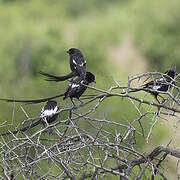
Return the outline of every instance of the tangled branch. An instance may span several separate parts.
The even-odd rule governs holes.
[[[13,134],[11,128],[18,129],[14,122],[17,120],[13,118],[12,122],[9,126],[6,121],[2,122],[0,126],[1,130],[8,127],[9,135],[1,136],[0,146],[1,166],[1,178],[4,179],[83,179],[89,178],[96,179],[114,176],[123,179],[140,179],[144,176],[149,176],[146,174],[151,174],[152,179],[157,175],[161,176],[164,180],[166,178],[160,165],[168,155],[180,159],[180,151],[167,146],[167,147],[160,145],[148,153],[142,152],[135,146],[139,136],[146,138],[147,142],[149,141],[154,127],[159,120],[174,117],[178,123],[180,119],[180,88],[178,80],[179,76],[176,76],[175,83],[171,83],[171,88],[166,92],[159,92],[159,102],[151,98],[143,97],[144,92],[147,93],[145,89],[134,85],[139,84],[147,78],[155,79],[156,76],[160,76],[164,75],[160,73],[146,73],[129,78],[126,86],[122,86],[114,79],[115,85],[107,90],[104,90],[93,87],[88,87],[94,94],[83,96],[84,103],[78,105],[76,109],[72,106],[59,110],[60,116],[57,121],[44,127],[39,126],[37,129],[29,129],[26,131]],[[124,124],[121,120],[121,114],[118,120],[107,119],[106,117],[100,118],[96,113],[105,100],[113,98],[127,99],[132,105],[138,115]],[[26,119],[21,123],[21,127],[39,117],[30,118],[22,106],[21,111],[25,114]],[[141,120],[145,118],[153,120],[148,132]],[[163,155],[159,160],[158,158],[162,153]],[[86,122],[86,126],[81,125]],[[144,111],[143,107],[146,107]]]

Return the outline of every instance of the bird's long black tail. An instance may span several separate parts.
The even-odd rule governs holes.
[[[30,104],[35,104],[48,101],[52,99],[54,99],[59,97],[64,96],[64,92],[63,94],[58,94],[58,95],[45,98],[36,99],[28,100],[22,100],[12,99],[0,98],[0,101],[15,102],[20,102]]]
[[[39,74],[40,74],[47,77],[48,78],[44,80],[49,81],[54,81],[59,82],[60,81],[64,81],[73,77],[77,75],[76,72],[72,72],[64,76],[57,76],[53,75],[40,71]]]
[[[27,130],[32,128],[40,124],[41,123],[41,119],[40,119],[35,122],[31,124],[30,125],[18,130],[12,132],[8,132],[0,134],[0,136],[3,136],[13,134],[17,134],[18,133],[27,131]]]

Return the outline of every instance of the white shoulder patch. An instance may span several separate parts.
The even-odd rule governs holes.
[[[54,109],[55,114],[58,110],[58,107],[56,106]]]
[[[84,65],[84,63],[82,63],[78,66],[83,67]]]
[[[85,65],[86,65],[86,60],[85,62],[80,64],[79,66],[81,67]]]
[[[58,109],[57,105],[54,109],[46,110],[45,110],[41,113],[40,117],[49,116],[53,116],[56,112],[57,114]]]
[[[76,62],[73,58],[73,62],[76,66],[78,64]]]
[[[157,90],[161,88],[161,86],[159,85],[155,85],[154,87],[153,85],[153,90],[157,91]]]
[[[73,88],[78,87],[79,87],[79,84],[77,84],[73,83],[71,87]]]
[[[162,77],[162,78],[156,80],[156,82],[164,82],[165,80],[166,79]]]

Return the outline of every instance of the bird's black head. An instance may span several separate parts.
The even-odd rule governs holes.
[[[94,74],[90,72],[86,72],[86,81],[89,83],[95,82],[96,83],[95,79],[95,75]]]
[[[54,100],[51,100],[47,101],[47,102],[45,106],[47,109],[51,109],[57,106],[57,102]]]
[[[67,51],[66,51],[69,55],[82,54],[80,50],[75,48],[71,48]]]
[[[165,72],[165,74],[166,74],[172,78],[173,80],[176,75],[176,71],[173,69],[171,69]]]

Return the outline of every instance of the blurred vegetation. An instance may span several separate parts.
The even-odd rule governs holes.
[[[180,35],[180,1],[156,0],[149,1],[139,0],[75,0],[33,0],[29,1],[23,0],[0,0],[0,37],[1,41],[0,46],[0,74],[1,78],[0,97],[18,98],[22,99],[49,96],[62,92],[66,89],[67,83],[54,83],[44,81],[37,72],[41,70],[49,73],[62,75],[70,71],[69,66],[69,58],[65,51],[70,47],[76,47],[81,49],[87,60],[88,70],[96,73],[97,82],[96,87],[107,89],[113,84],[112,76],[117,75],[117,79],[124,84],[127,82],[127,74],[123,74],[123,61],[118,64],[110,57],[109,52],[112,47],[118,47],[126,36],[130,37],[135,47],[142,56],[147,66],[146,70],[151,71],[157,70],[162,72],[168,69],[172,65],[176,65],[178,71],[180,68]],[[127,100],[114,100],[110,102],[105,102],[95,115],[102,116],[106,115],[110,119],[116,119],[126,123],[130,122],[137,114]],[[11,120],[13,105],[0,102],[1,122],[5,119]],[[35,106],[23,106],[31,116],[37,116],[41,108],[39,104]],[[25,117],[17,104],[15,117],[17,124]],[[164,128],[159,126],[154,132],[155,134],[162,133],[159,137],[159,143],[164,137]],[[141,148],[144,144],[145,140],[140,136],[138,143],[137,148]],[[68,105],[68,101],[63,101],[59,99],[60,106]],[[152,144],[158,144],[157,139],[152,139]],[[150,124],[143,120],[145,126],[150,127]],[[86,123],[81,125],[86,127]],[[127,72],[131,72],[130,68]]]

